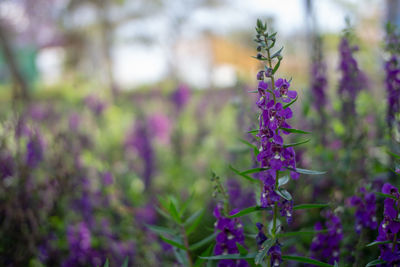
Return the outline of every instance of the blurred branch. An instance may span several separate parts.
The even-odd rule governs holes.
[[[21,97],[25,101],[29,100],[28,86],[26,81],[23,76],[21,71],[18,66],[17,61],[15,57],[14,52],[8,38],[6,30],[2,23],[0,19],[0,44],[1,48],[6,64],[9,68],[10,72],[13,82],[13,99],[15,100]]]

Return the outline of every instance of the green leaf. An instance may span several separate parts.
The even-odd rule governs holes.
[[[176,222],[180,224],[181,223],[181,219],[179,215],[179,212],[178,212],[176,207],[173,201],[170,201],[169,210],[170,213],[172,217]]]
[[[184,223],[184,227],[189,227],[186,231],[187,235],[188,235],[194,231],[200,223],[202,218],[204,214],[204,210],[202,209],[201,209],[190,216]]]
[[[252,207],[246,208],[242,210],[235,214],[226,217],[230,218],[234,218],[243,216],[250,213],[262,210],[267,210],[271,208],[266,208],[258,206],[254,206]]]
[[[396,200],[398,199],[394,196],[389,194],[385,194],[380,192],[376,192],[377,195],[387,198],[391,198],[395,200]]]
[[[288,144],[283,145],[284,148],[297,146],[300,145],[307,143],[312,139],[307,139],[299,142]]]
[[[271,60],[272,59],[280,55],[284,47],[283,47],[280,49],[271,56]]]
[[[146,224],[144,225],[150,230],[160,235],[166,234],[171,235],[175,235],[175,232],[173,230],[163,227],[154,225],[150,225]]]
[[[301,174],[314,175],[321,175],[326,173],[326,171],[317,171],[305,169],[299,168],[294,169],[292,168],[287,168],[287,169]]]
[[[327,232],[328,230],[315,231],[312,230],[308,231],[303,231],[287,232],[279,234],[279,237],[292,237],[302,235],[314,235],[321,232]]]
[[[278,187],[280,187],[288,183],[290,179],[290,177],[286,175],[287,176],[284,176],[278,179]]]
[[[374,260],[370,262],[366,265],[366,267],[375,266],[377,265],[387,263],[383,260],[381,259],[378,259]]]
[[[366,245],[366,247],[369,247],[377,245],[386,244],[391,243],[391,241],[389,240],[385,241],[375,241]]]
[[[256,130],[251,130],[246,133],[258,133],[259,131],[259,129],[254,129]]]
[[[313,209],[314,208],[322,208],[329,207],[329,204],[300,204],[295,206],[294,205],[293,210]]]
[[[129,259],[129,257],[126,257],[124,260],[123,265],[122,263],[121,267],[128,267]]]
[[[275,242],[277,240],[270,238],[272,239],[269,239],[263,243],[263,248],[259,251],[255,257],[255,262],[257,265],[262,263],[269,250]]]
[[[252,168],[254,169],[245,170],[247,171],[242,171],[241,174],[251,174],[260,172],[270,169],[268,168]]]
[[[240,138],[239,141],[245,144],[251,148],[253,149],[254,155],[256,158],[259,153],[259,150],[257,146],[245,140]]]
[[[109,261],[107,258],[103,267],[109,267]]]
[[[194,197],[194,192],[192,192],[187,200],[185,200],[180,211],[179,215],[182,219],[182,217],[184,213],[188,207],[188,206],[192,201]]]
[[[258,91],[256,90],[252,90],[254,91],[248,91],[248,93],[258,93]]]
[[[236,242],[237,247],[240,255],[244,255],[248,254],[248,253],[247,249],[240,244],[241,243]]]
[[[298,100],[298,96],[297,94],[296,98],[287,104],[282,107],[285,109],[289,107]]]
[[[249,181],[253,182],[254,183],[259,183],[259,180],[253,178],[245,174],[244,174],[238,170],[234,168],[230,165],[229,166],[229,167],[232,171],[241,176]]]
[[[303,263],[312,264],[317,266],[326,267],[334,267],[334,266],[317,260],[304,257],[298,256],[293,256],[283,255],[282,258],[283,260],[294,261],[300,262]]]
[[[291,195],[287,190],[282,188],[277,188],[279,189],[275,190],[276,193],[283,198],[289,201],[292,200],[292,196]]]
[[[160,238],[165,242],[175,247],[179,248],[183,250],[187,250],[186,249],[184,245],[177,242],[173,240],[167,238],[162,235],[160,235]]]
[[[171,217],[165,212],[159,208],[157,207],[155,207],[156,211],[161,215],[166,218],[166,219],[171,220]]]
[[[201,255],[202,257],[206,257],[210,255],[212,255],[214,248],[214,244],[210,245]],[[198,257],[194,265],[194,267],[198,267],[202,266],[202,263],[206,260],[199,258],[201,257]]]
[[[310,134],[312,133],[308,132],[292,128],[288,128],[280,127],[279,129],[283,130],[290,133],[305,134]]]
[[[256,255],[256,253],[250,253],[245,255],[235,254],[219,255],[215,256],[203,257],[201,256],[199,257],[203,259],[214,260],[233,259],[253,259]]]
[[[392,156],[398,159],[400,159],[400,155],[398,155],[388,150],[387,149],[387,153]]]
[[[213,233],[213,234],[194,244],[189,247],[190,250],[195,250],[202,247],[203,246],[209,243],[214,240],[218,233]]]
[[[275,74],[278,69],[280,65],[281,60],[278,60],[278,61],[274,67],[272,71],[272,75]]]

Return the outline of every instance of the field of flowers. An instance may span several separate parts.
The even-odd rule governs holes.
[[[400,266],[400,30],[388,23],[381,47],[375,47],[383,56],[383,61],[375,60],[375,74],[365,72],[358,58],[363,49],[358,44],[358,36],[350,24],[341,33],[335,57],[335,73],[330,73],[324,47],[326,39],[315,33],[307,41],[312,47],[312,64],[308,67],[309,81],[306,89],[296,88],[296,73],[283,73],[280,66],[290,59],[279,42],[280,34],[272,30],[268,23],[258,19],[252,37],[254,44],[254,58],[260,68],[251,83],[239,82],[231,88],[198,90],[175,79],[154,86],[129,91],[89,92],[90,83],[74,78],[52,88],[25,93],[19,82],[20,91],[14,89],[12,84],[0,85],[0,266],[217,266],[221,267],[268,266]]]

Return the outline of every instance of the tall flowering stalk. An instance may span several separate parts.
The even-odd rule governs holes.
[[[385,63],[385,69],[386,75],[385,80],[385,84],[387,92],[387,101],[388,105],[387,110],[387,122],[391,133],[394,125],[400,130],[400,119],[398,118],[400,111],[400,49],[400,34],[398,30],[389,24],[387,27],[386,45],[386,49],[389,54],[389,59]]]
[[[312,104],[319,117],[317,122],[314,127],[315,130],[319,131],[321,141],[324,145],[326,142],[325,132],[326,116],[325,109],[327,102],[327,97],[326,93],[327,87],[327,73],[326,62],[325,64],[322,48],[322,38],[319,36],[315,36],[313,42],[313,53],[312,57],[310,79]]]
[[[341,111],[342,116],[342,120],[348,129],[348,133],[351,135],[353,134],[354,126],[356,115],[355,103],[358,95],[366,86],[366,77],[362,71],[360,70],[357,62],[354,56],[354,52],[358,51],[358,47],[354,45],[351,45],[350,39],[350,34],[348,33],[342,37],[339,47],[340,59],[339,68],[341,73],[341,77],[339,82],[339,86],[338,93],[340,98],[342,102],[342,107]]]
[[[290,177],[296,181],[301,173],[312,175],[324,174],[323,172],[301,169],[296,166],[295,152],[293,147],[305,143],[305,141],[289,144],[284,142],[284,137],[292,133],[301,134],[309,134],[306,132],[292,128],[288,121],[294,115],[290,107],[297,99],[297,92],[290,89],[290,81],[283,78],[274,79],[282,60],[281,49],[273,53],[277,33],[268,34],[267,25],[258,20],[256,29],[257,33],[256,38],[258,54],[255,58],[265,64],[264,69],[257,73],[258,90],[253,92],[259,94],[256,104],[260,111],[258,120],[259,129],[250,132],[255,134],[260,143],[256,145],[246,141],[242,142],[251,147],[256,156],[259,167],[240,172],[231,166],[231,170],[243,177],[249,182],[259,184],[260,195],[259,204],[239,210],[230,210],[229,197],[218,178],[214,174],[212,179],[215,183],[215,192],[222,194],[223,204],[218,204],[214,211],[214,215],[217,219],[215,226],[215,249],[211,251],[212,256],[200,256],[201,261],[205,259],[219,261],[219,266],[240,266],[257,265],[278,267],[285,261],[294,261],[318,266],[333,267],[332,265],[313,259],[300,256],[283,255],[283,250],[285,243],[281,218],[285,219],[288,224],[292,223],[294,210],[321,208],[328,206],[324,204],[305,204],[294,206],[291,194],[282,187],[290,181]],[[244,242],[246,226],[237,218],[254,212],[260,212],[263,223],[256,223],[258,233],[252,243],[258,247],[256,252],[249,252]],[[183,244],[170,242],[170,244],[183,250],[187,250]],[[247,174],[259,173],[256,179]]]
[[[263,171],[260,174],[259,178],[261,182],[261,196],[260,203],[263,208],[271,207],[273,211],[272,237],[275,238],[278,230],[277,219],[279,213],[287,219],[289,224],[292,220],[293,202],[289,193],[285,190],[279,188],[279,180],[280,172],[290,170],[291,178],[296,179],[300,176],[296,172],[295,152],[293,148],[284,144],[283,135],[289,135],[292,127],[288,124],[287,120],[293,117],[293,113],[289,106],[297,99],[297,92],[290,89],[290,81],[280,78],[275,81],[274,75],[278,69],[282,58],[280,53],[282,49],[272,55],[271,51],[275,44],[275,37],[276,33],[269,35],[265,24],[259,23],[256,28],[257,32],[256,41],[258,44],[257,50],[259,51],[256,58],[262,62],[267,63],[264,69],[257,73],[259,99],[256,104],[260,110],[259,123],[259,129],[257,135],[260,140],[260,145],[259,152],[257,159]],[[271,258],[271,250],[268,257]],[[275,59],[275,65],[272,64]],[[269,82],[265,82],[266,78]]]

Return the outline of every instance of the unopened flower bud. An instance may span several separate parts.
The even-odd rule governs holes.
[[[264,80],[264,71],[262,70],[258,72],[257,75],[257,80]]]

